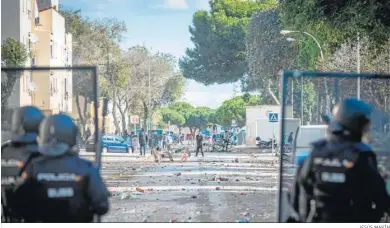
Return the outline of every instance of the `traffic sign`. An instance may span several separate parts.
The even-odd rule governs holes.
[[[132,115],[131,117],[130,115],[130,120],[131,124],[139,124],[139,116],[137,115]]]
[[[278,122],[278,113],[269,113],[268,118],[269,118],[269,122]]]

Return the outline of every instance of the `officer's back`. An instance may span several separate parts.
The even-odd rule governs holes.
[[[314,222],[379,222],[385,211],[390,208],[390,202],[389,197],[386,191],[385,184],[377,169],[376,157],[371,148],[366,144],[362,142],[363,135],[369,131],[371,109],[369,105],[361,101],[354,99],[344,99],[335,109],[328,130],[327,138],[313,143],[313,149],[311,154],[304,162],[297,175],[295,184],[300,188],[295,187],[292,193],[293,203],[293,207],[305,221]]]
[[[39,151],[43,156],[36,159],[30,164],[26,168],[23,174],[25,181],[18,189],[15,194],[18,198],[18,208],[27,222],[92,222],[94,214],[102,215],[108,212],[108,192],[101,178],[97,168],[95,168],[91,162],[80,158],[77,153],[76,138],[78,131],[71,118],[62,114],[46,117],[40,126],[39,145]]]
[[[20,174],[26,165],[35,157],[39,156],[37,142],[36,140],[38,135],[39,125],[44,117],[43,113],[37,108],[33,106],[24,106],[26,107],[21,107],[15,110],[12,117],[11,126],[12,135],[11,140],[3,144],[1,148],[2,163],[1,168],[2,190],[2,195],[3,215],[6,221],[19,221],[20,219],[18,215],[10,209],[13,200],[12,193],[14,188],[18,181]]]

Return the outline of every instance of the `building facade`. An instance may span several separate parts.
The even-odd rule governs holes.
[[[31,25],[33,24],[35,16],[38,13],[32,9],[36,1],[34,0],[1,0],[2,7],[1,10],[1,41],[4,42],[7,38],[11,38],[23,43],[28,51],[31,52],[33,44],[37,42],[37,37],[32,31]],[[13,92],[9,95],[7,108],[11,109],[31,104],[32,100],[32,90],[34,89],[31,83],[31,72],[25,71],[20,73],[20,78],[15,83]],[[25,65],[27,67],[31,66],[32,58],[28,58]]]
[[[36,6],[39,13],[39,17],[35,19],[35,22],[32,27],[39,40],[36,44],[32,53],[34,65],[37,66],[63,67],[72,67],[72,38],[71,34],[65,32],[65,18],[58,12],[59,8],[59,2],[55,0],[37,0]],[[72,70],[52,70],[48,71],[33,72],[32,81],[39,88],[33,93],[32,100],[32,104],[40,108],[47,114],[52,114],[61,112],[68,113],[72,113]]]
[[[8,38],[12,38],[19,41],[24,44],[29,53],[29,57],[25,65],[26,67],[35,66],[72,66],[72,35],[65,32],[65,18],[58,12],[59,0],[2,0],[1,31],[1,36],[2,42]],[[13,91],[8,99],[8,109],[11,110],[17,107],[31,104],[38,107],[48,114],[58,113],[60,112],[71,113],[72,109],[72,71],[67,71],[25,71],[20,73],[20,78],[15,84]]]

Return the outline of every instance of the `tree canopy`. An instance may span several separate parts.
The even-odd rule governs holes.
[[[29,54],[24,44],[12,38],[7,38],[1,45],[2,67],[14,67],[23,66],[26,62],[28,58]],[[19,80],[22,72],[2,72],[1,83],[1,96],[2,114],[4,114],[8,103],[8,99],[11,95],[14,90],[15,83]]]
[[[221,125],[227,127],[231,125],[233,119],[237,121],[239,126],[242,126],[246,124],[246,106],[255,105],[260,105],[261,101],[260,96],[254,95],[246,94],[242,96],[237,96],[223,102],[221,106],[216,110],[216,122]]]
[[[273,87],[273,89],[278,88],[279,82],[279,72],[284,69],[290,69],[296,61],[297,47],[287,41],[284,37],[280,35],[281,26],[278,7],[271,7],[273,8],[262,9],[258,10],[252,17],[248,25],[248,33],[246,37],[246,44],[248,67],[249,68],[246,85],[246,90],[260,89],[269,93],[273,90],[267,89]]]
[[[235,82],[241,79],[247,70],[245,47],[245,37],[247,30],[246,26],[252,14],[259,8],[265,8],[276,5],[275,0],[251,1],[221,0],[212,0],[210,3],[211,10],[209,12],[202,10],[196,12],[193,17],[193,24],[189,29],[194,48],[188,48],[184,57],[180,59],[179,64],[185,78],[193,79],[198,82],[208,85],[216,83],[221,84]]]

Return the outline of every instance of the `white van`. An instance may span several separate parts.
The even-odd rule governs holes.
[[[295,135],[295,139],[293,144],[293,161],[295,165],[300,165],[305,159],[309,154],[311,149],[311,143],[317,140],[324,138],[328,127],[328,125],[307,125],[303,126],[299,126]]]

